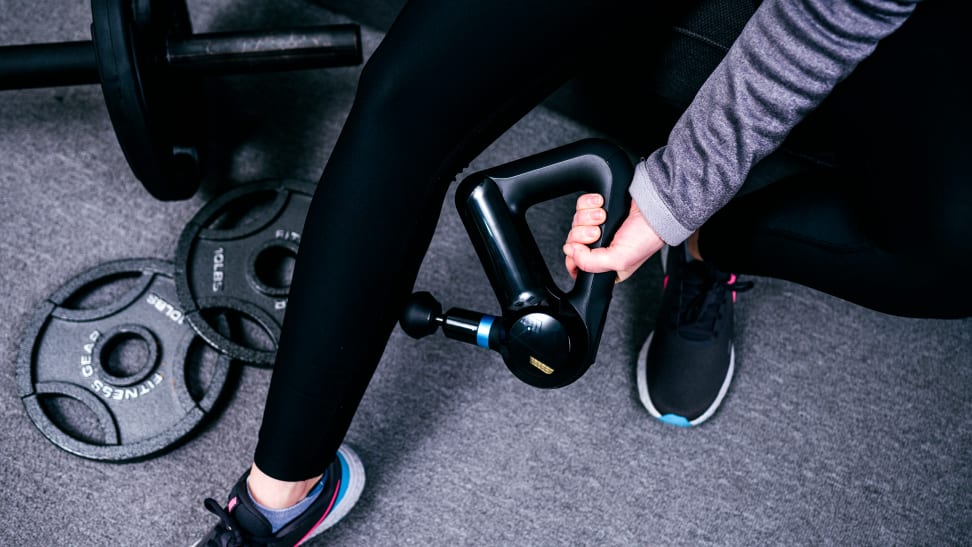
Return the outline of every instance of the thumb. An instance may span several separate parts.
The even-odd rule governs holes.
[[[566,254],[571,258],[578,269],[591,273],[600,273],[614,271],[618,260],[616,255],[617,251],[612,247],[603,247],[591,249],[585,245],[575,243],[567,245],[570,249],[565,249]]]

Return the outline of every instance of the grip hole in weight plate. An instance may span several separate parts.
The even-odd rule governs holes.
[[[289,289],[297,257],[296,253],[292,249],[281,246],[271,246],[262,250],[256,258],[254,266],[256,278],[259,282],[273,289]]]
[[[113,337],[103,345],[100,358],[102,365],[108,373],[116,377],[123,378],[133,377],[154,364],[150,362],[151,353],[148,342],[139,335],[134,333],[122,333]]]
[[[243,196],[227,204],[204,226],[208,229],[215,230],[233,230],[257,221],[267,212],[271,209],[277,197],[277,191],[268,190],[257,192]]]
[[[202,318],[209,324],[217,326],[216,331],[221,335],[232,340],[236,344],[246,349],[259,351],[272,352],[276,350],[275,336],[255,318],[241,311],[227,308],[209,308],[201,311]]]
[[[91,444],[104,444],[106,441],[102,427],[95,413],[88,407],[73,397],[55,394],[39,394],[38,399],[41,409],[52,422],[58,425],[59,429],[74,439]]]
[[[61,306],[68,309],[77,310],[95,309],[116,302],[118,298],[134,288],[142,276],[138,273],[120,273],[91,282],[84,286],[65,299]]]
[[[196,339],[191,344],[186,359],[186,384],[193,401],[200,402],[210,391],[210,384],[220,363],[221,354],[200,339]]]

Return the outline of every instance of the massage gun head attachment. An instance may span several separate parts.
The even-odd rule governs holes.
[[[412,295],[403,312],[400,323],[405,333],[414,338],[420,338],[432,334],[441,327],[446,337],[472,344],[499,352],[510,370],[519,378],[525,382],[538,387],[558,387],[562,384],[558,373],[576,357],[576,350],[586,345],[572,340],[571,330],[562,320],[540,307],[534,307],[501,318],[469,310],[453,308],[444,313],[438,301],[429,292],[418,292]]]
[[[400,318],[400,324],[405,333],[411,337],[418,339],[433,334],[444,322],[441,304],[428,292],[423,291],[412,294]]]
[[[429,292],[417,292],[412,295],[400,319],[400,323],[405,333],[414,338],[421,338],[434,333],[440,326],[447,337],[495,350],[502,339],[501,329],[493,329],[499,324],[494,316],[466,310],[453,308],[443,315],[440,303]]]

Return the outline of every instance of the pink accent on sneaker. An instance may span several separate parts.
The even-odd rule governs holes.
[[[313,526],[311,528],[303,538],[295,544],[295,547],[299,546],[310,537],[312,533],[327,517],[333,508],[337,498],[338,493],[340,492],[341,482],[342,481],[338,480],[332,498],[328,507],[317,523]]]
[[[669,279],[668,275],[665,275],[663,281],[663,289],[667,288],[667,286]]]
[[[732,273],[734,274],[730,274],[731,276],[728,282],[726,283],[730,285],[735,284],[737,278],[736,274]]]
[[[238,499],[239,498],[235,497],[228,502],[227,508],[227,512],[232,512],[238,503]]]
[[[732,294],[732,300],[735,305],[737,299],[737,295],[736,291],[733,291]]]

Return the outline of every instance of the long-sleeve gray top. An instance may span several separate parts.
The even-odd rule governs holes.
[[[897,29],[912,12],[918,0],[765,0],[675,125],[666,144],[637,165],[629,191],[645,218],[667,244],[678,245],[730,200],[741,187],[753,165],[778,147],[793,127],[820,103],[830,91],[873,51],[879,41]]]

